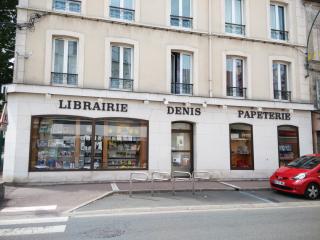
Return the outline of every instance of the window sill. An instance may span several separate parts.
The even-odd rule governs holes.
[[[78,88],[79,86],[80,85],[75,85],[61,84],[56,84],[52,83],[49,85],[57,87],[63,87],[74,88]]]
[[[247,38],[247,35],[243,34],[238,34],[234,33],[224,32],[225,35],[228,36],[240,38],[244,38],[243,39]]]
[[[52,11],[59,13],[66,14],[75,15],[78,16],[83,14],[80,12],[74,12],[66,10],[64,10],[52,9]]]
[[[243,100],[247,100],[249,98],[245,97],[231,96],[225,96],[226,98],[233,99]]]
[[[115,88],[111,88],[108,90],[115,91],[129,92],[133,92],[133,90],[131,89]]]

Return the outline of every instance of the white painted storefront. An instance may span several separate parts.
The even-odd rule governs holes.
[[[192,97],[177,96],[156,94],[131,93],[97,90],[89,90],[55,87],[33,86],[15,84],[8,86],[8,117],[9,123],[6,134],[4,177],[5,182],[84,182],[125,180],[129,179],[130,172],[137,170],[103,171],[29,171],[32,116],[74,116],[92,118],[122,118],[139,119],[148,121],[148,165],[147,170],[139,170],[149,174],[153,171],[161,171],[172,172],[171,131],[172,122],[179,121],[193,123],[193,167],[195,171],[208,171],[212,174],[212,178],[227,179],[247,179],[266,178],[279,166],[278,139],[278,125],[290,125],[298,127],[300,155],[312,153],[311,105],[280,102],[254,101]],[[252,125],[253,145],[253,170],[231,170],[230,163],[230,127],[231,123],[244,123]],[[123,104],[126,111],[111,111],[75,109],[60,109],[68,101],[77,101],[103,104],[104,103]],[[168,114],[168,107],[183,107],[193,109],[194,114],[179,112]],[[280,113],[284,119],[270,119],[269,115],[258,114],[259,112]],[[245,118],[245,111],[256,112],[252,118]],[[196,109],[200,109],[200,114],[195,114]],[[276,118],[275,114],[271,118]]]

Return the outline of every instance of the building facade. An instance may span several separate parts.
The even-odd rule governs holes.
[[[131,172],[141,171],[149,174],[153,171],[209,171],[213,178],[238,179],[266,178],[278,167],[286,164],[298,156],[312,152],[312,136],[311,113],[314,108],[310,95],[310,82],[306,80],[305,59],[306,26],[305,7],[302,0],[258,0],[156,0],[20,0],[18,8],[18,22],[20,27],[17,31],[15,76],[13,84],[6,86],[8,105],[8,125],[6,136],[4,178],[6,182],[78,182],[127,180]]]
[[[320,149],[320,87],[320,1],[316,0],[305,0],[305,4],[307,21],[307,35],[309,36],[308,45],[307,73],[306,78],[310,81],[311,85],[311,97],[314,103],[316,110],[312,113],[314,152],[319,153]]]

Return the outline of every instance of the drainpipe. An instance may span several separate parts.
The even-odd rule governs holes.
[[[209,29],[208,33],[209,51],[209,96],[210,98],[213,97],[213,88],[212,71],[212,67],[213,69],[212,62],[212,41],[211,37],[212,31],[212,1],[210,0],[208,0],[209,4],[208,21],[208,25]]]

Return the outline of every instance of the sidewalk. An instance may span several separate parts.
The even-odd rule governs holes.
[[[5,186],[6,192],[5,199],[1,205],[0,203],[0,215],[3,215],[5,209],[16,208],[37,207],[41,206],[45,209],[46,206],[51,209],[51,213],[58,215],[65,212],[69,212],[80,207],[115,193],[128,193],[130,189],[130,182],[117,182],[115,183],[85,184],[65,185],[39,186],[25,186],[19,187],[9,186]],[[226,182],[208,181],[196,182],[195,187],[196,191],[220,191],[251,190],[264,190],[269,189],[269,185],[268,181],[230,181]],[[141,192],[150,193],[152,184],[149,182],[134,182],[132,185],[132,192],[134,193]],[[172,182],[155,182],[154,187],[154,192],[172,192]],[[188,191],[192,191],[192,182],[176,182],[175,187],[175,192]]]

